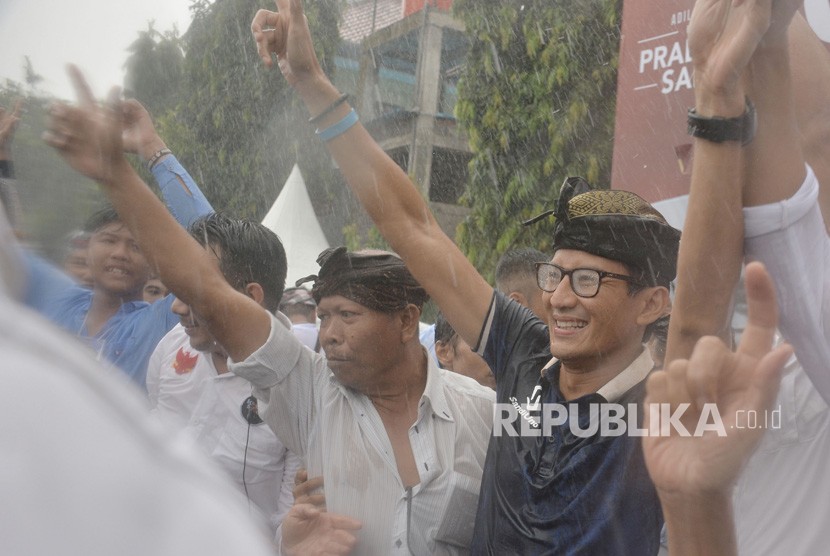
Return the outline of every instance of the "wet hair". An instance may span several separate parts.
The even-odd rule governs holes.
[[[520,280],[524,284],[529,284],[536,288],[536,273],[535,262],[546,262],[551,258],[535,248],[519,248],[506,251],[498,261],[495,271],[495,284],[497,289],[506,294],[512,291],[519,291],[527,297],[531,296],[535,291],[524,291],[516,286]]]
[[[84,232],[91,234],[96,232],[108,224],[115,222],[123,222],[117,211],[111,206],[105,206],[92,214],[86,221],[83,228]]]
[[[454,345],[458,335],[446,319],[441,311],[436,317],[434,335],[435,342],[441,342],[445,344]]]
[[[256,283],[262,287],[264,294],[264,305],[270,312],[276,312],[283,294],[287,269],[286,253],[280,240],[274,232],[261,224],[250,220],[233,218],[225,214],[217,212],[202,217],[191,225],[190,233],[202,246],[219,247],[220,268],[225,278],[232,287],[241,291],[247,284]]]

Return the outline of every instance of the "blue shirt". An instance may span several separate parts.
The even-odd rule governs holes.
[[[471,550],[472,554],[629,555],[653,555],[658,553],[662,514],[656,492],[646,470],[640,439],[632,436],[575,436],[566,424],[553,427],[549,436],[491,436],[487,454]],[[578,405],[580,430],[588,430],[589,405],[607,402],[600,394],[590,394],[574,400],[565,400],[558,387],[559,363],[553,366],[543,374],[539,373],[551,359],[548,328],[527,309],[497,292],[492,309],[493,317],[488,336],[482,339],[484,356],[496,376],[497,403],[504,404],[534,402]],[[641,403],[644,396],[643,380],[614,401],[620,404]]]
[[[89,336],[85,322],[93,297],[93,291],[79,286],[59,269],[31,252],[24,252],[29,278],[26,303],[69,332],[77,336],[94,350],[99,356],[120,368],[137,384],[144,388],[149,358],[159,341],[180,319],[170,310],[174,297],[170,295],[152,304],[141,301],[125,302],[95,336]],[[170,211],[180,224],[187,227],[200,217],[214,211],[191,177],[173,156],[167,156],[152,169]]]

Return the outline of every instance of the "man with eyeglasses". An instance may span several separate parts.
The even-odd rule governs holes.
[[[653,208],[637,196],[626,192],[590,191],[583,180],[568,180],[558,203],[553,265],[540,268],[547,314],[545,323],[525,308],[494,291],[439,226],[422,197],[403,170],[371,138],[344,97],[327,78],[318,64],[300,1],[277,0],[278,12],[259,10],[251,26],[262,61],[271,68],[276,54],[280,71],[305,102],[319,133],[350,185],[382,234],[437,304],[458,334],[487,360],[496,377],[498,410],[505,407],[523,411],[515,426],[539,416],[528,409],[565,401],[583,407],[592,403],[642,401],[645,379],[654,366],[642,340],[649,326],[669,312],[669,281],[674,278],[679,236]],[[662,519],[658,499],[645,467],[638,437],[575,436],[565,427],[555,426],[544,436],[529,434],[491,436],[482,482],[472,552],[478,554],[657,554]]]

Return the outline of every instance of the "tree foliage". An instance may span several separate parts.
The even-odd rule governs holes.
[[[464,22],[471,45],[459,91],[456,116],[467,132],[473,153],[468,189],[462,200],[473,210],[458,231],[460,247],[485,276],[492,276],[498,256],[511,247],[529,245],[550,252],[552,224],[550,220],[525,229],[520,222],[551,207],[566,176],[581,175],[595,185],[606,187],[610,180],[619,31],[620,2],[616,0],[586,0],[582,2],[553,2],[549,0],[525,0],[521,3],[492,0],[456,0],[454,14]]]
[[[175,107],[177,94],[181,87],[184,65],[184,57],[183,42],[176,29],[163,33],[156,30],[153,22],[149,22],[147,30],[140,32],[138,37],[127,49],[130,54],[124,66],[126,70],[125,85],[126,93],[141,100],[151,113],[160,115]]]
[[[136,98],[152,109],[160,134],[192,174],[214,206],[238,216],[261,219],[277,195],[295,162],[299,163],[307,182],[331,182],[333,173],[329,157],[307,123],[308,116],[276,69],[266,71],[257,55],[250,32],[250,23],[258,8],[273,8],[273,3],[262,0],[200,0],[193,3],[194,20],[183,37],[160,36],[150,28],[133,44],[132,55],[127,64],[127,82],[135,92]],[[324,39],[315,43],[324,66],[332,59],[338,43],[339,0],[319,0],[306,5],[306,11],[313,34]],[[174,66],[175,50],[180,47],[184,51],[180,80],[164,77],[163,71]]]

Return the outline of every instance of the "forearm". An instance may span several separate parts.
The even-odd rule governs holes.
[[[160,188],[163,197],[170,212],[183,227],[187,228],[200,217],[214,212],[213,208],[191,176],[173,155],[167,155],[153,166],[152,172]]]
[[[729,342],[729,320],[734,287],[739,278],[743,247],[743,224],[741,199],[744,169],[743,148],[737,140],[717,143],[702,139],[695,139],[691,187],[678,260],[677,289],[671,315],[665,363],[690,356],[697,340],[704,335],[716,335]],[[744,96],[739,88],[729,94],[714,93],[701,86],[696,93],[696,112],[702,116],[735,117],[745,110]]]
[[[326,145],[352,190],[393,250],[401,256],[414,276],[441,308],[453,328],[470,344],[475,344],[491,299],[492,290],[453,242],[441,229],[431,212],[427,203],[405,172],[384,152],[359,122],[344,133],[328,141]],[[298,86],[297,90],[312,115],[318,115],[340,97],[339,93],[324,76],[308,84]],[[348,115],[351,108],[344,103],[317,123],[318,129],[325,129]]]
[[[805,173],[801,139],[795,116],[788,47],[786,40],[778,40],[768,44],[762,44],[756,51],[748,68],[747,83],[749,94],[755,103],[758,115],[757,134],[747,151],[747,176],[743,199],[744,206],[762,205],[791,197],[803,181]]]
[[[729,556],[737,554],[737,544],[734,531],[734,520],[730,493],[717,493],[697,496],[663,493],[659,492],[667,529],[670,556]]]

